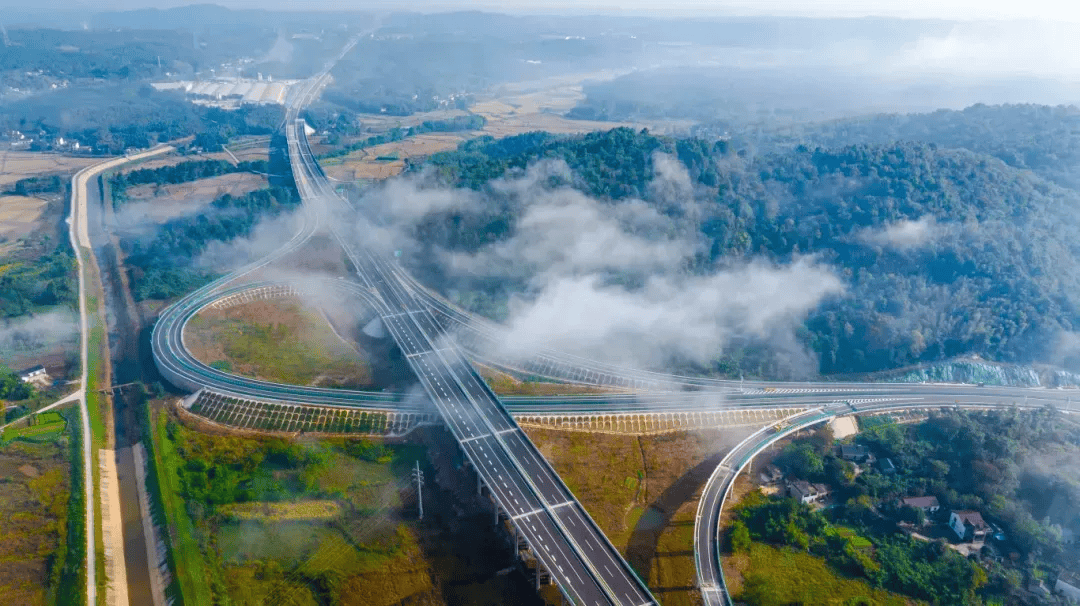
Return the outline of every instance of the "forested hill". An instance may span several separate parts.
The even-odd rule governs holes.
[[[1030,169],[1051,180],[1067,187],[1080,188],[1080,119],[1080,109],[1074,106],[1008,105],[991,106],[978,104],[959,111],[943,110],[921,114],[884,114],[812,124],[801,124],[770,131],[736,134],[737,146],[744,145],[770,150],[800,145],[831,147],[854,144],[886,144],[897,141],[916,141],[969,150],[994,156],[1011,166]],[[721,126],[710,130],[726,130],[728,126]]]
[[[990,155],[925,143],[864,144],[826,149],[800,146],[752,158],[733,152],[726,143],[695,139],[677,140],[625,129],[616,130],[567,138],[538,133],[498,140],[475,140],[454,151],[433,156],[426,167],[451,184],[484,191],[485,209],[429,221],[427,237],[450,249],[467,249],[509,236],[520,210],[499,201],[499,189],[488,182],[545,158],[564,159],[574,174],[572,186],[613,205],[634,198],[643,199],[705,242],[690,271],[706,274],[741,260],[759,257],[785,262],[812,253],[833,267],[847,284],[846,294],[827,301],[809,317],[801,337],[818,354],[822,373],[859,372],[896,367],[970,353],[1001,361],[1050,361],[1060,337],[1080,322],[1080,283],[1077,272],[1080,195]],[[696,204],[693,214],[662,200],[650,186],[658,151],[678,158],[688,168]],[[767,366],[743,370],[768,374]],[[715,369],[726,364],[719,355]]]

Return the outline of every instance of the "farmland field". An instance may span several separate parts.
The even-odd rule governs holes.
[[[52,603],[58,587],[66,542],[70,474],[68,436],[62,433],[65,421],[56,412],[43,423],[29,428],[42,431],[4,432],[4,443],[0,444],[0,601],[12,605],[42,606]]]

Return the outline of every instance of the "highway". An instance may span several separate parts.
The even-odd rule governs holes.
[[[359,245],[338,230],[337,226],[354,224],[353,210],[332,190],[310,152],[302,123],[295,119],[287,126],[294,177],[304,201],[327,219],[327,226],[347,253],[362,284],[378,295],[381,320],[486,487],[564,595],[576,604],[600,604],[640,605],[657,603],[649,591],[579,503],[476,371],[409,282],[402,279],[394,263]]]
[[[304,201],[304,227],[277,252],[187,296],[163,314],[152,335],[155,359],[165,378],[184,388],[207,387],[217,392],[260,400],[397,409],[406,406],[395,395],[290,386],[246,379],[211,369],[190,356],[183,344],[183,326],[200,308],[251,286],[241,284],[256,271],[297,250],[320,228],[332,232],[356,268],[359,284],[341,280],[340,287],[363,299],[379,316],[481,478],[567,597],[582,604],[650,604],[655,600],[513,420],[513,416],[472,369],[470,358],[500,367],[563,381],[622,389],[624,393],[548,398],[516,398],[508,402],[510,411],[560,413],[703,411],[734,407],[770,407],[803,408],[780,433],[763,428],[726,456],[707,483],[699,508],[695,530],[695,553],[700,587],[707,604],[729,604],[719,563],[718,519],[733,480],[755,454],[786,434],[839,415],[917,407],[999,408],[1052,406],[1072,412],[1078,411],[1072,390],[983,387],[970,385],[735,381],[683,377],[605,364],[554,351],[541,351],[524,359],[503,360],[491,357],[505,333],[501,327],[463,311],[418,283],[393,262],[357,244],[339,230],[352,222],[355,210],[334,192],[310,151],[299,112],[325,84],[332,62],[323,72],[296,88],[284,122],[295,181]]]

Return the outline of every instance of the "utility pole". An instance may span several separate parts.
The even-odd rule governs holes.
[[[416,482],[417,488],[417,496],[418,502],[419,520],[423,520],[423,508],[422,495],[423,473],[419,467],[419,462],[417,459],[413,474],[413,478]]]

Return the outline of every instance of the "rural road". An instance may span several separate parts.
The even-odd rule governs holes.
[[[113,159],[88,167],[76,173],[72,180],[72,192],[71,215],[69,219],[69,237],[78,264],[79,304],[81,343],[81,376],[79,389],[64,400],[78,399],[80,403],[80,413],[82,429],[83,462],[86,515],[86,540],[87,604],[97,604],[96,590],[97,586],[95,547],[96,532],[95,527],[94,469],[92,463],[92,439],[89,412],[86,400],[86,392],[88,377],[89,319],[87,305],[86,264],[90,261],[84,258],[83,250],[91,251],[91,245],[87,218],[88,212],[88,182],[103,172],[128,162],[140,160],[175,150],[170,146],[161,146],[141,153]]]

